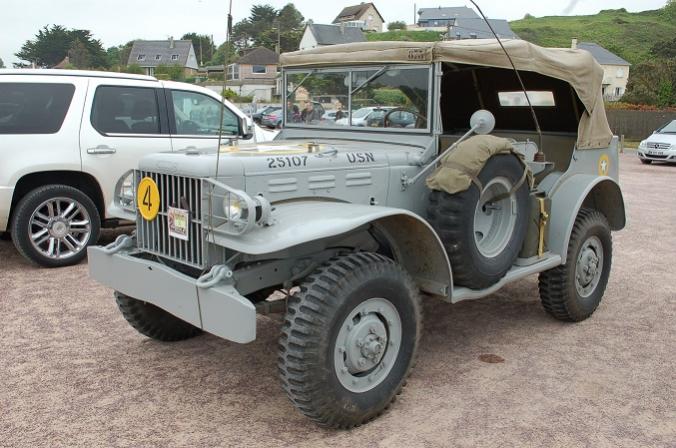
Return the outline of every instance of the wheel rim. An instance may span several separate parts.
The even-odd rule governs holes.
[[[576,289],[579,295],[584,298],[589,297],[595,290],[600,280],[603,269],[604,258],[603,255],[603,246],[601,240],[595,236],[590,236],[582,245],[577,259],[575,273],[575,281]]]
[[[29,223],[29,238],[32,246],[43,256],[53,259],[64,259],[72,257],[84,250],[89,240],[91,233],[91,221],[90,216],[85,207],[74,199],[63,197],[55,197],[42,202],[32,213]]]
[[[497,196],[509,193],[513,187],[512,181],[504,177],[495,177],[487,184],[482,191],[475,210],[474,221],[474,235],[476,246],[484,257],[491,258],[501,253],[509,243],[515,228],[517,216],[515,196],[511,195],[495,202],[491,199]]]
[[[371,298],[361,303],[350,312],[341,325],[336,341],[334,355],[334,367],[336,375],[343,386],[350,391],[359,393],[368,391],[378,385],[387,377],[395,362],[401,346],[402,336],[402,328],[401,319],[396,308],[389,300],[382,298]]]

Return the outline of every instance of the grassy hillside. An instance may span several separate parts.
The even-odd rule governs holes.
[[[410,31],[398,30],[396,31],[388,31],[380,33],[368,33],[366,36],[369,41],[402,41],[425,42],[432,42],[441,40],[442,33],[430,31]]]
[[[555,16],[536,18],[528,18],[511,22],[511,27],[521,38],[542,46],[553,47],[569,47],[573,37],[577,37],[580,42],[595,42],[634,64],[642,62],[649,58],[649,50],[657,42],[671,40],[676,33],[676,21],[666,9],[630,13],[623,9],[602,11],[598,14],[590,16]]]

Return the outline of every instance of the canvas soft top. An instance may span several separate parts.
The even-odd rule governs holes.
[[[438,42],[364,42],[330,46],[281,54],[280,63],[283,67],[300,67],[338,65],[342,66],[349,65],[381,63],[409,63],[413,64],[443,62],[512,69],[509,61],[496,39],[470,39]],[[543,48],[523,40],[511,39],[502,42],[518,70],[535,72],[565,81],[572,86],[585,108],[578,129],[578,149],[602,148],[609,146],[612,136],[606,117],[602,94],[603,69],[588,51],[559,48]]]

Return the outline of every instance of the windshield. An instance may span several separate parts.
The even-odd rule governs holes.
[[[429,106],[430,80],[430,66],[382,66],[365,69],[303,70],[289,70],[286,74],[286,86],[287,96],[285,122],[285,126],[340,127],[401,128],[412,130],[427,131],[429,126],[427,118]],[[402,112],[407,119],[401,120]]]
[[[669,123],[660,129],[659,128],[658,133],[663,134],[676,134],[676,120],[674,120]]]

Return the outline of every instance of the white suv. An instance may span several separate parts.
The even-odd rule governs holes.
[[[217,145],[221,113],[225,139],[236,134],[243,138],[252,138],[248,118],[227,100],[222,112],[220,96],[213,91],[189,84],[162,81],[146,76],[100,72],[53,70],[0,70],[0,233],[9,231],[18,250],[26,257],[44,266],[53,267],[77,263],[86,256],[86,246],[97,241],[101,226],[115,226],[117,222],[106,217],[106,205],[111,202],[116,181],[128,170],[136,167],[141,156],[156,152],[213,148]],[[275,135],[254,126],[255,138],[269,141]]]

